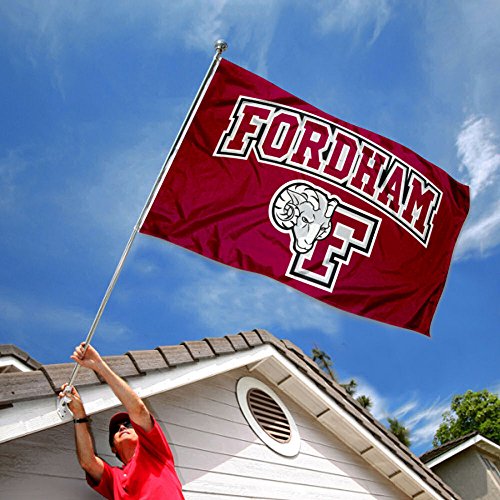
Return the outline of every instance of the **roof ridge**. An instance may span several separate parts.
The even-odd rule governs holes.
[[[40,362],[33,358],[25,351],[14,344],[0,344],[0,357],[7,356],[13,356],[23,362],[23,363],[36,370],[41,366]]]
[[[384,426],[337,382],[324,373],[313,360],[291,341],[279,339],[266,330],[259,328],[221,337],[212,337],[144,350],[130,351],[123,354],[103,357],[120,377],[142,376],[151,371],[175,369],[177,366],[238,352],[267,344],[271,345],[291,362],[358,422],[378,440],[401,460],[409,466],[411,470],[435,488],[446,491],[453,498],[456,494],[410,450],[405,446]],[[59,387],[69,379],[74,363],[42,364],[36,371],[0,374],[0,394],[0,405],[10,405],[14,402],[45,397],[59,392]],[[76,382],[76,386],[101,384],[103,382],[90,370],[79,370]]]
[[[119,376],[126,377],[143,375],[150,371],[172,369],[179,365],[184,364],[252,348],[267,343],[273,344],[284,353],[285,347],[281,341],[265,330],[256,329],[251,331],[242,331],[235,335],[207,338],[200,340],[184,341],[178,344],[159,346],[153,349],[136,350],[116,355],[106,355],[102,356]],[[61,386],[69,380],[74,366],[73,362],[42,364],[35,360],[27,353],[13,344],[0,344],[0,348],[4,348],[4,355],[14,355],[23,361],[32,360],[34,370],[29,372],[0,373],[0,405],[8,405],[18,401],[42,398],[59,392]],[[91,370],[79,370],[75,383],[78,387],[103,383]],[[265,338],[261,339],[260,331]]]
[[[433,459],[445,453],[450,449],[478,435],[480,435],[479,431],[472,431],[472,432],[454,439],[446,442],[438,446],[427,451],[420,455],[420,460],[424,463],[428,462]]]
[[[303,353],[303,351],[290,341],[285,339],[280,341],[285,347],[293,351],[296,349],[300,354],[300,356],[316,373],[320,375],[324,382],[339,393],[350,405],[354,407],[357,412],[360,413],[373,424],[382,435],[389,438],[390,442],[402,452],[411,460],[415,462],[420,466],[427,470],[431,474],[431,478],[449,493],[454,496],[455,492],[438,476],[433,473],[425,465],[409,448],[405,446],[384,426],[365,408],[361,406],[357,400],[347,392],[345,388],[338,382],[330,377],[307,355]],[[418,469],[414,470],[419,476],[426,479],[424,473]],[[277,340],[275,336],[264,330],[260,330],[271,337]],[[274,345],[273,340],[268,342]],[[374,437],[382,437],[379,435]]]

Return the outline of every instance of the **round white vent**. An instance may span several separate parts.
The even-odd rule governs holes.
[[[300,437],[295,423],[289,411],[275,392],[260,381],[251,377],[244,377],[238,381],[236,389],[238,402],[243,413],[251,428],[264,443],[276,452],[289,457],[297,455],[300,449]]]

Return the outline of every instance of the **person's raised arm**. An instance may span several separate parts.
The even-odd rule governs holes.
[[[153,423],[149,411],[141,399],[130,387],[125,381],[112,371],[112,370],[95,349],[90,344],[84,354],[84,343],[82,342],[75,350],[71,358],[81,366],[91,369],[102,377],[125,407],[131,420],[137,424],[148,433],[153,427]]]
[[[67,385],[66,384],[61,387],[62,392],[59,395],[59,397],[67,396],[70,400],[68,405],[76,422],[74,423],[75,433],[75,437],[77,457],[80,465],[85,472],[90,475],[95,482],[100,482],[104,471],[104,464],[102,460],[96,456],[90,431],[88,422],[77,422],[78,420],[87,418],[87,416],[81,399],[76,389],[72,387],[70,392],[63,392]]]

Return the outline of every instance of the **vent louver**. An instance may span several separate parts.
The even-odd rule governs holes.
[[[259,439],[269,448],[275,452],[287,457],[296,457],[300,451],[301,441],[297,426],[290,411],[278,395],[271,388],[261,381],[252,377],[242,377],[236,382],[236,397],[242,412],[250,427]]]
[[[276,401],[260,389],[252,389],[247,394],[248,405],[254,418],[266,433],[275,440],[280,443],[286,443],[290,441],[291,435],[291,429],[286,415]]]

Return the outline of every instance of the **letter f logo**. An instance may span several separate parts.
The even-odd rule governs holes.
[[[313,199],[307,199],[291,195],[290,190],[304,184],[295,183],[283,186],[277,191],[270,204],[270,218],[274,226],[282,232],[289,231],[291,238],[290,248],[292,255],[286,275],[324,290],[332,291],[342,265],[349,265],[352,254],[356,252],[367,257],[371,254],[381,221],[380,219],[355,207],[343,203],[336,198],[329,198],[328,193],[309,183],[307,187],[308,191],[314,191],[321,203],[316,204]],[[308,225],[308,230],[301,236],[299,224]],[[323,211],[309,210],[308,202],[314,208],[321,207]],[[321,230],[317,231],[310,228],[320,226]],[[312,239],[307,237],[313,233]]]

